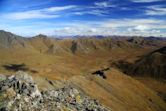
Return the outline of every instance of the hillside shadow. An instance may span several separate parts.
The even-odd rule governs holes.
[[[123,60],[121,60],[111,63],[111,66],[115,67],[119,69],[124,73],[129,75],[132,74],[133,64]]]
[[[96,75],[102,77],[104,79],[106,79],[107,78],[105,74],[105,70],[106,71],[110,70],[110,68],[104,68],[106,69],[98,70],[96,71],[91,74]]]
[[[16,72],[21,70],[22,71],[28,71],[32,73],[38,73],[38,71],[34,69],[29,69],[26,64],[22,63],[23,64],[8,64],[2,65],[2,67],[9,71],[13,71]]]
[[[22,64],[9,64],[3,65],[1,66],[7,70],[12,71],[17,71],[21,70],[24,71],[28,71],[29,69],[24,63]]]

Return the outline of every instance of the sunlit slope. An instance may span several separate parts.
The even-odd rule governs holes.
[[[70,81],[75,85],[91,96],[97,99],[98,99],[107,106],[111,107],[113,111],[165,111],[166,109],[166,104],[161,100],[159,96],[157,96],[155,92],[145,86],[141,83],[136,80],[131,78],[132,77],[127,76],[120,72],[114,69],[112,69],[106,74],[107,78],[108,79],[102,79],[101,77],[95,76],[90,75],[85,77],[83,76],[77,76],[73,77]]]

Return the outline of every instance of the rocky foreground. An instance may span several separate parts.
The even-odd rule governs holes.
[[[24,72],[19,71],[14,75],[9,77],[3,76],[5,75],[0,75],[0,111],[111,111],[105,107],[101,105],[100,105],[98,101],[87,96],[81,91],[71,85],[67,85],[62,88],[54,90],[43,91],[39,91],[38,87],[33,80],[31,76]]]

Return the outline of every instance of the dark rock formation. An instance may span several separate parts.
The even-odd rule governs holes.
[[[147,76],[155,78],[166,79],[166,46],[163,47],[148,54],[139,59],[140,60],[134,61],[136,62],[132,64],[124,61],[119,61],[115,63],[112,64],[114,65],[122,70],[124,73],[133,75],[142,76]]]

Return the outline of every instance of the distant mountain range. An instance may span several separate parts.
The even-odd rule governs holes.
[[[108,37],[102,36],[77,36],[70,38],[61,39],[57,38],[50,37],[41,34],[33,37],[27,38],[22,37],[2,30],[0,30],[0,46],[1,48],[14,49],[24,48],[25,49],[32,49],[41,53],[57,54],[62,53],[70,53],[74,54],[81,53],[90,53],[99,50],[99,51],[110,50],[113,48],[118,48],[137,47],[147,47],[156,46],[160,47],[165,45],[166,41],[166,39],[162,38],[152,37],[129,37],[123,36],[125,37],[119,36],[112,36]]]

